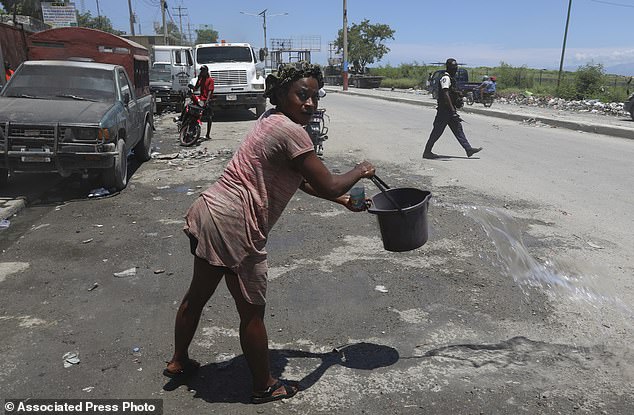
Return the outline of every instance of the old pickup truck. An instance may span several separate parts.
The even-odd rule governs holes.
[[[93,29],[74,27],[63,27],[35,33],[28,38],[28,60],[21,64],[0,94],[0,184],[4,184],[13,173],[50,172],[66,176],[77,172],[84,177],[97,173],[101,178],[103,186],[110,189],[121,190],[127,185],[127,158],[131,149],[139,161],[149,160],[153,130],[153,99],[149,87],[149,54],[146,47],[112,34]]]
[[[56,61],[25,61],[17,70],[0,94],[0,182],[6,181],[9,172],[56,172],[65,177],[76,172],[85,175],[96,172],[101,175],[104,187],[120,190],[127,185],[127,155],[131,149],[140,161],[150,160],[152,132],[152,95],[137,97],[123,66],[90,62]]]

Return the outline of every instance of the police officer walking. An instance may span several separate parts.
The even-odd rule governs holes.
[[[463,106],[463,100],[461,95],[457,88],[457,83],[455,78],[458,68],[457,60],[450,58],[446,60],[446,71],[440,80],[440,91],[438,94],[438,102],[437,113],[433,125],[433,129],[427,142],[423,154],[423,158],[428,159],[435,159],[443,157],[432,152],[433,146],[440,137],[448,125],[461,146],[465,149],[467,156],[469,157],[482,150],[482,147],[475,148],[470,145],[464,133],[461,123],[462,120],[456,110]]]

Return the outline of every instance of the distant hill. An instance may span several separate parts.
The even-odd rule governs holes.
[[[605,68],[605,73],[610,74],[620,75],[627,76],[634,76],[634,62],[632,63],[628,63],[620,64],[608,67]]]

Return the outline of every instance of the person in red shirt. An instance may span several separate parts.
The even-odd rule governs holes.
[[[14,72],[11,68],[9,62],[7,61],[4,62],[5,66],[5,77],[6,81],[9,81]]]
[[[213,113],[210,101],[212,98],[214,90],[214,79],[209,74],[208,66],[204,65],[200,68],[200,72],[194,90],[200,88],[200,94],[199,98],[201,102],[200,105],[205,108],[203,115],[203,118],[207,118],[207,127],[206,138],[210,140],[210,133]]]

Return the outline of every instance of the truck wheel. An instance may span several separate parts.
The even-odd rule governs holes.
[[[631,109],[630,107],[630,115],[633,121],[634,119],[634,105]]]
[[[473,105],[474,103],[474,94],[472,91],[468,91],[466,95],[466,103],[469,105]]]
[[[8,181],[8,169],[0,169],[0,187],[3,187],[7,185]]]
[[[151,145],[153,132],[150,123],[146,121],[143,135],[142,140],[138,142],[134,149],[135,157],[139,162],[143,162],[147,161],[151,159]]]
[[[117,192],[125,188],[127,184],[127,153],[125,149],[125,141],[119,138],[116,148],[117,153],[114,159],[114,163],[112,167],[104,171],[102,179],[104,186],[109,189],[114,188]]]
[[[259,118],[266,110],[266,103],[262,103],[264,104],[257,104],[256,109],[256,116]]]

